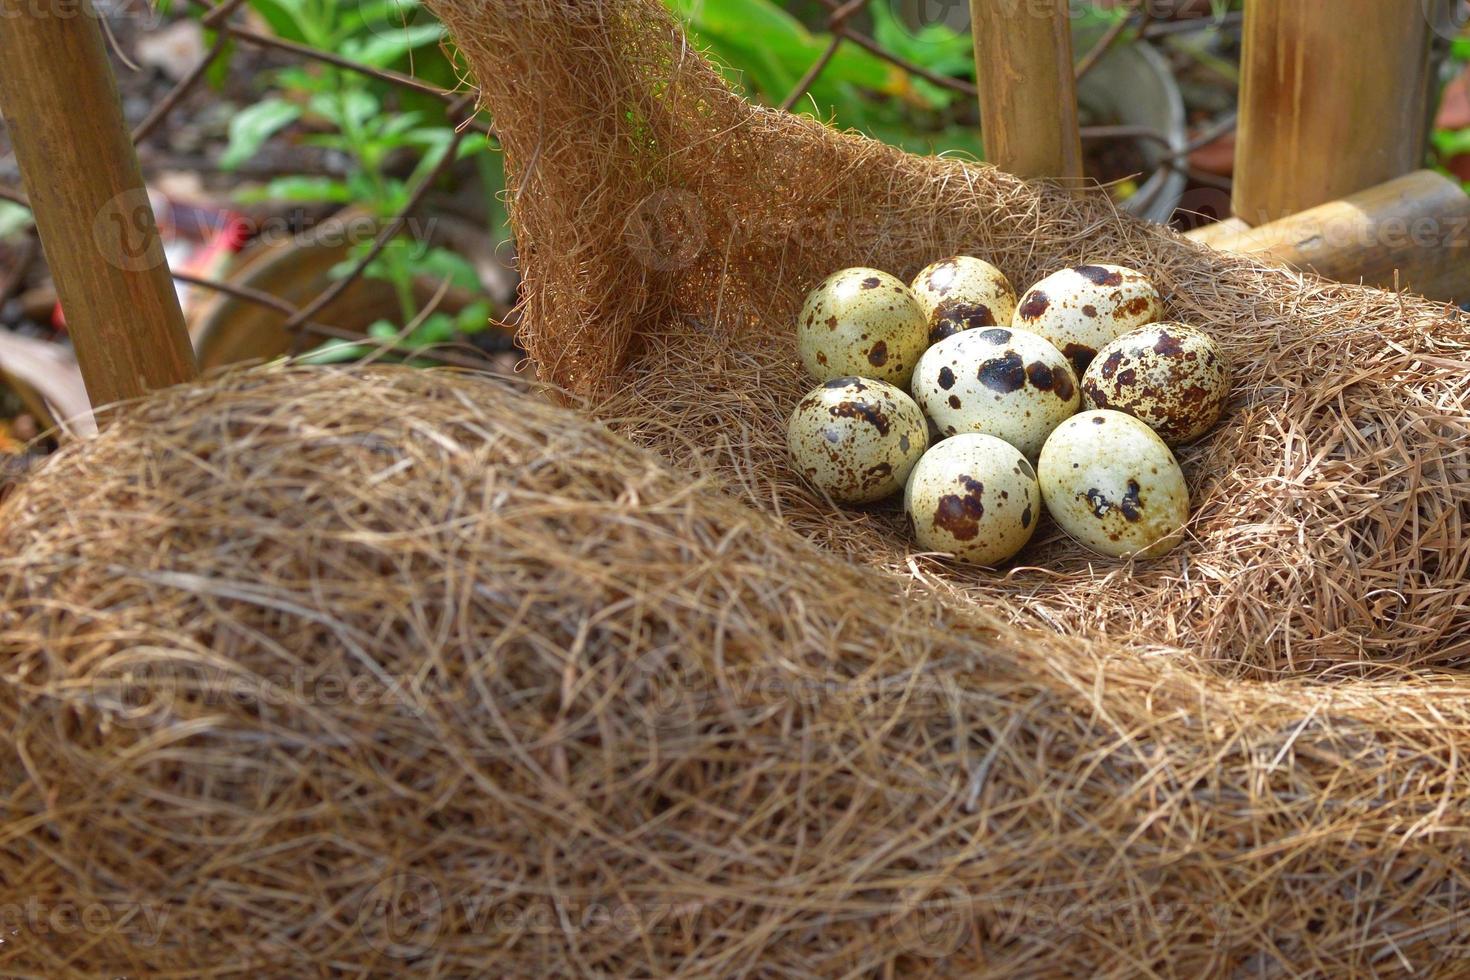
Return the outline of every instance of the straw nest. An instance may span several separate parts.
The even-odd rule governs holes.
[[[790,529],[576,415],[474,377],[386,369],[252,372],[156,397],[35,472],[1,510],[0,618],[3,975],[238,975],[737,975],[1262,973],[1450,964],[1463,936],[1465,738],[1470,739],[1470,688],[1450,677],[1395,684],[1230,681],[1168,656],[1012,627],[977,603],[962,611],[888,575],[829,555]]]
[[[1451,308],[1404,296],[1329,283],[1208,251],[1165,229],[1119,217],[1101,194],[1082,198],[1029,186],[991,168],[913,155],[742,100],[686,42],[658,0],[587,3],[515,0],[487,4],[441,0],[436,4],[479,81],[507,155],[525,279],[525,342],[547,376],[574,391],[612,397],[599,413],[629,421],[621,431],[677,460],[678,436],[694,436],[734,492],[851,560],[880,567],[963,601],[983,602],[1015,621],[1151,648],[1180,650],[1231,676],[1395,676],[1419,666],[1458,667],[1470,652],[1469,464],[1460,449],[1470,437],[1470,326]],[[841,512],[795,481],[785,462],[784,420],[807,387],[794,354],[794,323],[806,290],[839,267],[870,264],[907,278],[934,259],[958,252],[987,257],[1021,289],[1059,267],[1084,261],[1118,262],[1145,271],[1165,293],[1169,314],[1211,332],[1233,357],[1236,385],[1227,420],[1211,438],[1181,454],[1196,508],[1188,545],[1166,560],[1133,567],[1096,559],[1045,525],[1014,571],[999,576],[914,557],[892,509]]]
[[[526,340],[545,375],[587,401],[572,413],[479,378],[401,370],[249,372],[149,399],[37,470],[0,507],[0,882],[0,974],[470,975],[1326,975],[1463,972],[1470,685],[1457,669],[1467,650],[1464,431],[1470,332],[1449,308],[1228,259],[1116,215],[1103,202],[1027,186],[984,167],[916,158],[740,101],[680,37],[657,1],[440,0],[507,147],[526,284]],[[866,262],[901,274],[960,250],[991,257],[1019,284],[1081,259],[1123,261],[1155,276],[1175,315],[1215,333],[1234,358],[1237,385],[1225,424],[1184,456],[1197,509],[1187,545],[1163,561],[1134,565],[1091,560],[1052,531],[1004,575],[965,570],[912,552],[891,509],[840,512],[799,485],[786,469],[779,429],[802,390],[789,329],[804,289],[835,267]]]

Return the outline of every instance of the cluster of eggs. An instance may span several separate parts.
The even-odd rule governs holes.
[[[904,510],[919,546],[977,564],[996,565],[1013,557],[1032,538],[1044,509],[1069,535],[1098,553],[1114,557],[1158,558],[1174,547],[1188,518],[1188,491],[1171,448],[1199,438],[1220,418],[1230,389],[1226,361],[1209,335],[1181,323],[1165,322],[1162,297],[1145,275],[1118,265],[1093,264],[1061,269],[1019,296],[999,269],[978,258],[958,255],[929,265],[909,284],[874,268],[849,268],[828,277],[809,294],[797,325],[802,366],[821,384],[800,400],[788,422],[788,448],[793,465],[809,482],[839,503],[871,503],[903,491]]]

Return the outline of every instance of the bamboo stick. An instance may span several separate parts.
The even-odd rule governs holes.
[[[1357,193],[1254,228],[1238,223],[1223,222],[1191,232],[1190,237],[1221,250],[1242,253],[1313,271],[1328,278],[1392,288],[1396,285],[1436,299],[1463,301],[1470,298],[1470,200],[1457,183],[1433,171],[1421,170]]]
[[[1070,27],[1067,0],[970,0],[984,147],[988,161],[1003,170],[1025,178],[1050,178],[1080,184],[1083,172]]]
[[[182,315],[106,55],[101,28],[90,0],[0,0],[0,104],[93,406],[126,399],[195,377],[196,369]]]
[[[1421,0],[1247,0],[1233,205],[1235,213],[1251,226],[1261,224],[1346,196],[1413,171],[1423,165],[1426,131],[1431,25]]]

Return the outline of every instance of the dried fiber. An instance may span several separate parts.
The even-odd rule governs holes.
[[[438,0],[506,142],[526,285],[526,339],[544,375],[570,390],[576,409],[554,407],[484,378],[397,368],[256,370],[153,396],[35,469],[0,508],[0,975],[690,976],[1456,976],[1464,973],[1470,684],[1458,669],[1466,653],[1467,326],[1445,307],[1226,258],[1115,214],[1105,203],[1023,184],[987,168],[913,157],[740,101],[686,44],[657,1]],[[780,427],[806,385],[794,363],[791,324],[805,288],[838,266],[863,263],[902,274],[961,250],[991,258],[1020,285],[1081,259],[1122,261],[1156,277],[1174,314],[1215,334],[1234,360],[1237,382],[1226,422],[1183,456],[1198,509],[1187,544],[1165,560],[1135,565],[1092,559],[1051,531],[1007,573],[981,573],[913,553],[891,508],[835,511],[786,470]]]
[[[1239,681],[1174,655],[1011,626],[982,603],[939,601],[920,584],[833,557],[788,528],[582,418],[480,378],[382,367],[356,372],[274,368],[160,394],[40,467],[0,509],[0,868],[3,975],[501,975],[954,975],[1368,973],[1408,963],[1452,973],[1462,943],[1470,684],[1423,671],[1395,682]],[[88,929],[48,926],[65,908],[93,910]]]
[[[624,420],[621,431],[677,460],[685,437],[701,445],[731,490],[853,561],[876,565],[1024,622],[1138,645],[1176,647],[1232,676],[1394,676],[1407,667],[1460,665],[1470,653],[1470,467],[1462,448],[1470,437],[1470,328],[1451,307],[1385,292],[1334,284],[1210,251],[1162,228],[1117,215],[1101,194],[1083,198],[1025,184],[992,168],[914,155],[740,99],[686,41],[658,0],[435,2],[479,81],[506,151],[525,280],[525,342],[551,381],[607,400],[598,414]],[[1140,269],[1158,282],[1172,316],[1207,330],[1233,360],[1236,384],[1227,419],[1211,437],[1181,453],[1195,505],[1190,544],[1165,560],[1132,567],[1095,559],[1046,525],[1005,577],[912,557],[893,509],[840,513],[795,480],[784,459],[785,418],[808,386],[794,355],[794,321],[806,290],[839,267],[869,264],[909,278],[932,259],[969,253],[995,262],[1021,290],[1056,268],[1085,261],[1116,262]]]

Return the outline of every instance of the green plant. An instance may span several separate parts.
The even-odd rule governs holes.
[[[289,126],[306,130],[301,142],[335,152],[348,166],[343,176],[293,175],[281,177],[240,195],[246,200],[356,204],[385,222],[405,208],[412,189],[434,172],[455,145],[454,132],[442,102],[404,91],[361,73],[317,64],[275,70],[265,78],[271,93],[233,118],[221,166],[236,168]],[[383,0],[346,5],[331,0],[252,0],[252,6],[280,36],[380,69],[401,67],[428,81],[450,86],[456,73],[441,49],[444,28],[436,20],[417,21],[422,10],[417,0]],[[474,302],[454,316],[439,311],[421,318],[413,289],[417,277],[429,276],[477,293],[481,287],[473,267],[457,253],[400,235],[367,266],[364,274],[390,282],[398,298],[399,319],[376,322],[369,333],[379,340],[396,339],[409,350],[485,330],[491,313],[488,302]],[[494,223],[503,229],[504,219],[497,196],[504,186],[498,159],[483,139],[464,139],[454,151],[459,159],[476,157]],[[356,266],[373,243],[360,241],[334,273],[340,277]],[[414,154],[417,160],[406,177],[395,172],[391,164],[404,150]],[[355,346],[337,343],[325,347],[333,360],[355,355]],[[415,326],[406,338],[398,335],[410,324]]]
[[[849,42],[840,46],[828,65],[793,108],[843,128],[850,128],[917,152],[963,151],[980,157],[981,149],[976,126],[957,117],[970,108],[958,93],[913,76],[898,67]],[[772,0],[665,0],[666,5],[682,19],[694,40],[710,54],[744,95],[772,105],[781,103],[831,43],[831,35],[812,30]],[[942,75],[973,76],[973,54],[969,38],[937,24],[915,32],[901,25],[887,3],[875,2],[868,6],[874,39],[884,48]]]
[[[33,223],[32,215],[28,208],[9,201],[0,200],[0,241],[11,238],[28,229]]]
[[[1451,176],[1456,176],[1448,167],[1455,158],[1470,154],[1470,128],[1442,128],[1435,128],[1431,135],[1432,162],[1436,170]],[[1470,67],[1470,36],[1463,35],[1452,40],[1448,57],[1454,74],[1458,75]],[[1462,181],[1462,187],[1470,193],[1470,181]]]

